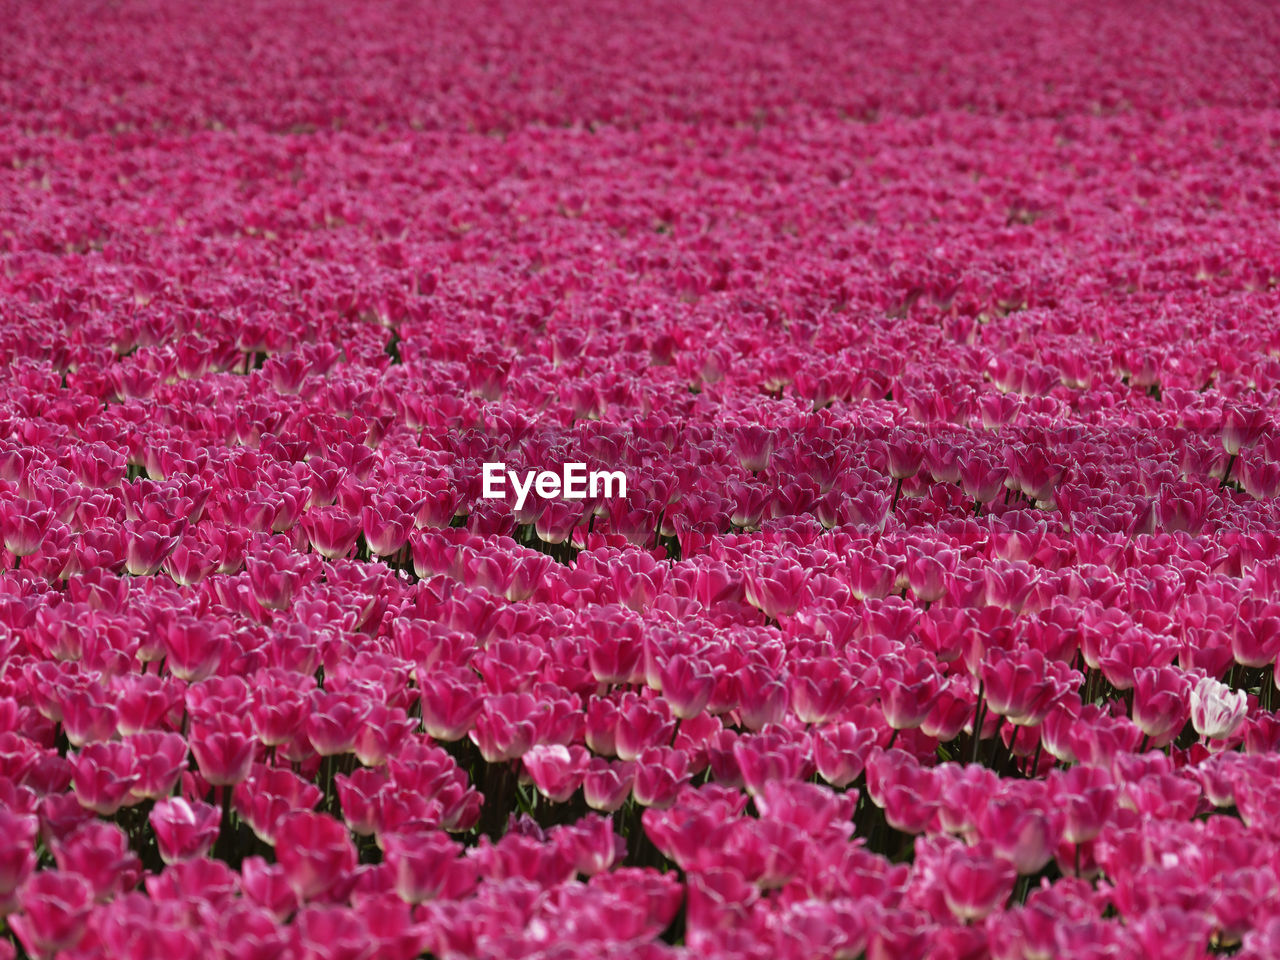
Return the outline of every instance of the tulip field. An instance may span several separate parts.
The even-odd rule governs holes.
[[[1280,6],[1244,0],[795,0],[221,0],[0,0],[0,960],[632,960],[1267,960],[1280,954]]]

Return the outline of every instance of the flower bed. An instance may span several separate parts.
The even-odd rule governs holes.
[[[1280,690],[1280,244],[1280,24],[1266,5],[1189,2],[1141,12],[1119,2],[761,4],[263,2],[84,4],[0,4],[0,257],[0,958],[731,958],[1249,958],[1280,956]]]

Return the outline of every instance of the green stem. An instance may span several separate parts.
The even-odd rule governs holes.
[[[1232,471],[1237,458],[1238,454],[1231,454],[1228,461],[1227,466],[1220,484],[1220,488],[1224,488],[1228,485]]]
[[[984,683],[981,679],[975,706],[970,759],[971,764],[977,763],[983,716],[983,700],[985,689]]]
[[[990,764],[992,770],[998,769],[998,763],[1000,756],[1002,744],[1000,735],[1006,718],[1000,715],[993,736],[993,746],[991,751]]]

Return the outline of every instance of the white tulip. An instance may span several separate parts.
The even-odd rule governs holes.
[[[1210,739],[1229,737],[1238,728],[1245,718],[1247,707],[1246,694],[1242,691],[1232,691],[1230,687],[1210,677],[1204,677],[1196,684],[1191,693],[1191,718],[1194,729],[1203,737]]]

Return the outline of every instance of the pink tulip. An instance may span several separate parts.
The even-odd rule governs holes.
[[[406,903],[415,904],[438,896],[447,885],[462,848],[441,832],[432,831],[424,833],[391,834],[383,839],[387,862],[395,877],[395,891]]]
[[[681,786],[691,778],[688,756],[684,751],[651,746],[636,757],[636,769],[632,792],[635,800],[641,806],[663,808],[673,802]]]
[[[1052,805],[1045,796],[1025,791],[1021,797],[1015,792],[1006,798],[995,798],[979,816],[976,826],[978,835],[989,842],[994,854],[1008,861],[1020,875],[1032,875],[1040,871],[1050,861],[1062,835],[1064,822],[1061,810]]]
[[[137,857],[130,848],[128,838],[119,827],[92,819],[71,833],[58,839],[53,845],[54,857],[59,869],[76,874],[89,881],[98,902],[105,902],[137,885],[141,872],[141,866]]]
[[[53,519],[50,511],[37,508],[29,502],[7,502],[0,505],[0,526],[3,530],[4,548],[17,557],[27,557],[37,552],[45,538]]]
[[[583,777],[583,788],[586,802],[592,809],[607,813],[613,812],[619,809],[631,794],[635,775],[635,764],[630,762],[611,763],[596,757],[590,761]]]
[[[587,771],[589,755],[585,749],[578,747],[569,748],[558,745],[540,745],[533,748],[522,756],[522,763],[539,791],[554,803],[562,803],[568,800],[577,789]]]
[[[797,564],[780,561],[770,567],[758,570],[749,570],[746,575],[746,600],[759,609],[767,616],[775,620],[792,614],[797,610],[801,591],[808,574]]]
[[[1048,663],[1040,651],[1028,650],[993,662],[989,660],[983,664],[981,675],[985,686],[988,709],[1018,725],[1036,726],[1042,722],[1056,702],[1065,696],[1072,683],[1072,672],[1057,664]]]
[[[308,711],[308,700],[305,683],[295,687],[290,679],[277,682],[260,682],[254,685],[252,696],[253,701],[249,713],[254,732],[258,739],[267,746],[279,746],[289,741],[302,727]]]
[[[324,795],[318,787],[304,780],[290,770],[255,765],[247,778],[236,783],[232,793],[233,806],[237,813],[265,843],[274,843],[279,824],[290,812],[313,809]]]
[[[200,543],[184,536],[169,552],[163,561],[162,568],[175,582],[183,586],[191,586],[201,582],[218,568],[221,551],[213,544]]]
[[[367,700],[355,693],[347,694],[330,693],[318,690],[312,692],[303,726],[308,740],[320,756],[329,756],[352,752],[371,707]]]
[[[94,691],[86,689],[67,690],[60,700],[60,712],[64,730],[70,743],[78,747],[108,739],[117,726],[117,708],[103,695],[105,691]]]
[[[814,757],[819,774],[831,785],[838,788],[845,787],[860,776],[876,739],[875,731],[864,728],[860,729],[851,723],[844,723],[817,730],[814,739]]]
[[[207,854],[219,832],[220,812],[218,808],[206,803],[189,803],[181,798],[171,798],[159,801],[147,817],[155,832],[161,856],[165,863],[170,864],[182,860],[201,857]]]
[[[1082,767],[1073,767],[1057,779],[1058,803],[1064,815],[1063,837],[1068,842],[1076,845],[1094,840],[1106,825],[1115,806],[1117,790],[1106,772],[1098,768]]]
[[[1134,673],[1133,721],[1157,748],[1163,746],[1179,732],[1185,724],[1189,713],[1187,701],[1189,686],[1181,673],[1171,668],[1139,668]]]
[[[635,760],[646,748],[670,743],[675,731],[675,722],[671,717],[671,711],[665,700],[644,701],[633,699],[623,704],[618,712],[617,724],[614,733],[617,756],[624,760]]]
[[[894,730],[910,730],[919,728],[928,716],[937,695],[936,680],[925,671],[921,680],[921,673],[901,677],[887,676],[882,680],[882,709],[887,723]]]
[[[75,757],[72,781],[76,796],[81,805],[102,816],[109,816],[136,798],[130,796],[141,778],[136,768],[136,756],[131,748],[121,743],[95,743],[87,746]]]
[[[172,624],[163,637],[166,668],[176,677],[188,683],[198,682],[212,676],[221,662],[227,648],[227,641],[219,632],[208,624],[193,620],[186,620]]]
[[[947,906],[956,917],[966,921],[980,920],[1002,905],[1011,893],[1015,876],[1014,868],[1003,860],[992,855],[988,847],[967,848],[957,844],[948,848],[940,868],[940,879]]]
[[[284,816],[276,832],[276,857],[285,872],[286,879],[301,901],[309,901],[336,890],[349,881],[357,862],[355,849],[345,828],[331,817],[305,811],[297,811]]]
[[[1271,422],[1264,412],[1256,408],[1246,408],[1232,407],[1226,411],[1222,435],[1222,446],[1230,456],[1237,456],[1244,447],[1252,445],[1264,435]]]
[[[15,894],[31,874],[36,864],[34,844],[40,822],[33,816],[17,815],[0,807],[0,915],[10,913],[16,904]]]
[[[347,555],[353,548],[361,533],[360,522],[340,507],[314,507],[303,516],[302,525],[314,550],[329,559],[336,559]]]
[[[121,736],[128,737],[145,731],[153,732],[164,725],[182,699],[181,683],[151,674],[129,674],[118,679],[114,687],[116,714],[116,728]],[[148,749],[155,744],[168,741],[147,740]]]
[[[753,424],[738,428],[734,433],[734,438],[743,469],[758,473],[767,469],[775,444],[775,436],[771,431]]]
[[[919,600],[925,603],[933,603],[939,601],[946,595],[947,577],[947,569],[941,560],[935,557],[917,553],[907,560],[907,576],[912,591]]]
[[[246,897],[267,910],[277,922],[285,920],[298,907],[298,899],[287,879],[284,867],[278,864],[268,864],[262,857],[247,857],[241,867],[241,886]]]
[[[670,705],[671,711],[677,718],[683,719],[697,716],[708,704],[715,686],[716,676],[708,663],[677,654],[658,667],[658,676],[664,700]]]
[[[372,554],[381,557],[388,557],[397,553],[404,547],[408,540],[412,519],[408,513],[401,513],[393,504],[380,504],[375,506],[365,507],[361,512],[361,529]]]
[[[528,694],[506,694],[487,700],[469,735],[476,744],[487,762],[493,763],[520,757],[532,747],[537,733],[537,727],[527,718],[533,713],[534,699]]]
[[[219,714],[192,725],[188,743],[201,773],[210,784],[224,786],[236,784],[247,777],[254,758],[254,742],[247,729],[247,724],[224,714]]]
[[[125,554],[125,567],[132,576],[151,576],[158,572],[167,557],[177,544],[179,538],[170,536],[155,529],[145,529],[137,522],[131,521],[127,531]]]
[[[36,874],[25,886],[19,896],[21,911],[9,917],[8,921],[26,950],[37,956],[54,956],[77,945],[83,936],[93,900],[93,889],[85,879],[76,874],[55,870],[45,870]]]

